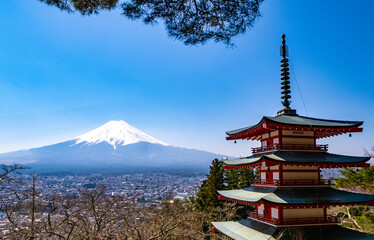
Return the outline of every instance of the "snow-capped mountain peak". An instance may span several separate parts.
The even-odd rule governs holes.
[[[76,144],[82,143],[89,144],[96,144],[102,142],[106,142],[113,146],[115,150],[117,146],[122,146],[131,144],[139,142],[146,142],[164,145],[164,146],[168,146],[169,144],[156,139],[149,135],[141,131],[130,125],[124,121],[120,120],[121,121],[111,121],[85,134],[81,135],[74,139],[76,142]]]

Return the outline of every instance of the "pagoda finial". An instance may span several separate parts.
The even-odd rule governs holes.
[[[290,80],[289,74],[289,70],[288,65],[289,67],[288,60],[288,48],[286,44],[285,35],[284,33],[282,36],[282,45],[280,49],[280,54],[282,58],[280,62],[281,62],[281,87],[282,91],[281,92],[282,96],[281,96],[283,108],[282,110],[278,111],[278,115],[286,114],[291,115],[296,115],[296,110],[291,110],[290,105],[291,101],[288,100],[291,98],[290,92],[291,94],[290,87],[290,83],[289,78]]]

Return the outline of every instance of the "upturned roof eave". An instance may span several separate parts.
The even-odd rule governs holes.
[[[238,240],[267,240],[274,239],[272,236],[276,230],[276,227],[271,226],[247,219],[237,221],[217,222],[212,222],[213,226],[220,232],[233,239]]]
[[[230,137],[232,137],[236,135],[241,134],[254,129],[260,126],[265,120],[275,124],[278,124],[290,126],[297,126],[313,128],[336,128],[341,129],[348,128],[357,127],[361,126],[364,122],[365,121],[347,121],[337,120],[321,119],[302,116],[296,116],[304,119],[313,120],[327,122],[334,123],[347,124],[347,126],[343,126],[329,125],[328,124],[324,125],[303,124],[291,123],[276,121],[274,118],[276,117],[263,116],[261,120],[257,124],[250,126],[237,129],[228,131],[226,131],[226,134]]]
[[[256,128],[261,125],[264,121],[265,119],[265,115],[260,121],[260,122],[254,125],[250,126],[237,129],[228,131],[226,131],[226,134],[229,136],[234,136],[238,134],[245,133],[243,132],[249,131]]]
[[[288,123],[276,121],[272,118],[276,118],[274,117],[264,116],[263,119],[268,121],[274,123],[291,126],[295,125],[298,126],[302,126],[316,128],[320,128],[318,127],[325,128],[340,128],[357,127],[361,126],[364,122],[365,121],[350,121],[338,120],[324,119],[316,118],[301,116],[295,116],[297,117],[312,120],[322,121],[327,122],[341,123],[352,124],[348,126],[334,126],[318,125],[302,124]]]
[[[284,159],[280,159],[276,154],[278,153],[276,152],[287,153],[284,151],[279,151],[269,154],[263,154],[260,156],[256,157],[253,155],[247,158],[236,159],[228,160],[224,160],[224,165],[227,166],[236,166],[238,167],[248,165],[256,165],[260,164],[263,160],[267,160],[278,163],[287,163],[307,165],[340,165],[344,166],[348,164],[357,165],[365,163],[370,160],[370,156],[359,157],[355,156],[348,156],[335,154],[323,153],[321,154],[327,154],[332,157],[342,157],[347,158],[356,159],[356,161],[342,161],[338,162],[328,161],[296,161]],[[242,163],[235,164],[235,161],[239,161]],[[254,161],[250,161],[253,156]],[[276,155],[273,158],[272,155]],[[248,159],[248,161],[244,160]]]
[[[256,205],[264,203],[268,203],[276,205],[289,206],[305,206],[324,205],[328,206],[359,205],[374,205],[374,195],[365,194],[349,192],[332,188],[278,188],[250,187],[245,189],[217,191],[220,195],[222,200],[227,200],[237,202],[244,204],[248,203],[249,205],[253,204]],[[262,188],[265,192],[255,191]],[[312,190],[312,197],[308,198],[309,194]],[[250,198],[246,196],[255,195]]]

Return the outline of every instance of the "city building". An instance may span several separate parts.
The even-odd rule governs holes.
[[[374,206],[374,195],[363,194],[344,191],[332,188],[330,179],[321,179],[321,169],[328,168],[357,167],[369,167],[368,161],[371,157],[362,157],[346,156],[329,153],[327,145],[317,144],[317,140],[342,134],[349,134],[362,131],[362,121],[346,121],[322,119],[299,116],[295,110],[290,108],[290,100],[291,96],[289,76],[288,51],[285,41],[284,34],[281,49],[281,88],[283,109],[279,111],[275,117],[264,117],[255,125],[227,132],[227,140],[256,140],[261,142],[261,147],[251,149],[253,156],[231,160],[224,160],[224,169],[251,168],[259,172],[259,179],[253,179],[250,187],[236,190],[225,190],[219,191],[219,199],[255,207],[255,211],[248,212],[248,218],[243,220],[223,222],[213,222],[213,230],[232,239],[240,240],[249,239],[253,240],[262,239],[374,239],[374,235],[367,234],[345,228],[338,225],[338,217],[327,215],[327,208],[331,206],[360,205]],[[300,238],[291,235],[306,235]]]

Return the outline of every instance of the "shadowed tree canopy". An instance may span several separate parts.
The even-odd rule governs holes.
[[[69,12],[73,12],[77,11],[84,15],[98,14],[101,11],[121,8],[122,15],[132,20],[141,20],[146,24],[154,24],[160,21],[165,24],[168,34],[172,38],[182,41],[187,45],[196,45],[203,44],[210,40],[217,42],[221,42],[229,46],[233,45],[232,38],[245,32],[248,28],[252,27],[255,21],[260,15],[259,6],[265,0],[38,0],[49,5],[55,6],[62,10]]]

